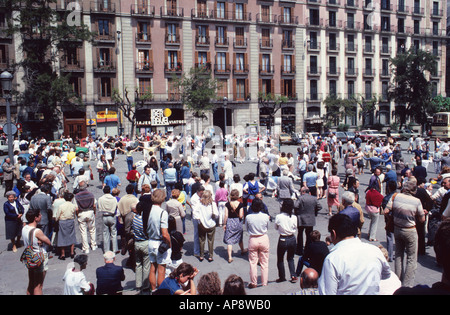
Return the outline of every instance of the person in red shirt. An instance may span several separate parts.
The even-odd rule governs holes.
[[[137,165],[133,164],[132,168],[127,174],[126,178],[129,182],[131,184],[135,187],[133,194],[137,197],[137,183],[140,177],[140,173],[136,170],[136,166]]]

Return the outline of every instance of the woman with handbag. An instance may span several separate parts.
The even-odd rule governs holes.
[[[384,196],[373,187],[371,187],[366,193],[366,202],[365,209],[371,219],[369,229],[369,241],[377,241],[376,237],[376,233],[381,206],[383,201]]]
[[[48,256],[43,244],[44,243],[49,246],[51,246],[51,240],[44,234],[42,230],[37,228],[37,226],[41,220],[42,216],[39,209],[29,209],[26,214],[26,218],[29,223],[22,228],[22,238],[27,251],[30,248],[33,254],[40,254],[39,264],[34,268],[29,268],[28,273],[29,281],[27,289],[27,295],[42,295],[43,284],[48,268]]]
[[[216,203],[213,200],[211,192],[205,190],[202,195],[199,205],[199,220],[198,231],[200,247],[200,255],[199,260],[202,261],[204,260],[204,248],[206,237],[208,237],[208,255],[209,253],[208,261],[211,262],[213,261],[214,247],[214,239],[215,233],[216,221],[215,221],[219,214]]]
[[[339,207],[339,187],[340,179],[337,175],[337,169],[333,167],[332,172],[332,176],[329,177],[328,182],[328,200],[327,198],[328,210],[329,210],[328,215],[331,216],[332,214],[332,207],[334,206]]]
[[[17,253],[17,247],[20,247],[20,242],[22,226],[22,217],[24,213],[24,209],[20,202],[17,200],[15,192],[11,190],[5,193],[8,200],[4,203],[6,239],[11,240],[12,246],[12,251]]]

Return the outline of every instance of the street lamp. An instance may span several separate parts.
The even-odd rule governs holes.
[[[223,101],[224,117],[224,147],[226,152],[226,137],[227,119],[227,110],[226,112],[227,106],[227,101],[228,101],[227,97],[223,97]]]
[[[0,77],[2,88],[6,102],[7,124],[8,132],[7,137],[8,135],[8,155],[12,163],[13,161],[13,141],[12,132],[11,113],[10,104],[12,85],[13,76],[10,72],[5,71],[0,74]]]

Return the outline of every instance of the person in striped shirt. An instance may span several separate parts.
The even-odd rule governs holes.
[[[140,202],[136,204],[135,213],[132,223],[132,232],[135,240],[134,244],[136,261],[135,274],[136,290],[140,291],[141,293],[150,289],[149,276],[150,269],[150,265],[148,246],[148,237],[144,229],[143,224],[142,214],[144,209],[144,204]]]

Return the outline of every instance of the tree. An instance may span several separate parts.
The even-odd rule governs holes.
[[[136,118],[137,110],[141,109],[143,103],[147,100],[151,100],[153,97],[150,91],[146,91],[143,95],[138,95],[137,89],[135,92],[136,96],[135,98],[135,102],[131,102],[129,97],[129,93],[128,88],[125,88],[124,95],[122,98],[118,89],[114,88],[112,91],[112,99],[116,106],[118,110],[120,110],[127,119],[131,125],[130,138],[134,135],[136,123]]]
[[[93,35],[85,24],[69,26],[68,17],[71,11],[57,12],[54,8],[58,0],[6,0],[6,15],[12,18],[8,20],[7,35],[12,36],[19,35],[21,39],[20,49],[23,56],[22,61],[15,64],[15,68],[23,68],[25,88],[24,92],[16,95],[17,105],[24,107],[27,111],[44,113],[45,128],[29,130],[31,133],[49,136],[56,130],[59,122],[60,106],[77,106],[81,104],[81,100],[77,98],[69,81],[69,75],[60,75],[55,66],[64,54],[71,49],[80,45],[80,41],[91,40]],[[24,128],[37,128],[31,124],[24,124]]]
[[[350,116],[355,114],[355,101],[352,99],[342,99],[333,94],[327,96],[324,102],[326,110],[325,119],[325,124],[328,128],[332,126],[337,126],[340,122],[344,120],[346,116]]]
[[[188,76],[184,72],[181,77],[173,79],[175,87],[179,90],[182,102],[186,105],[187,109],[193,112],[193,116],[202,119],[202,120],[207,118],[206,114],[215,110],[217,97],[218,83],[216,79],[212,78],[210,70],[206,68],[200,68],[194,67],[190,69]]]
[[[409,118],[424,126],[427,121],[427,117],[436,111],[432,101],[432,95],[431,82],[426,78],[426,73],[432,73],[436,71],[436,57],[432,54],[419,49],[411,48],[406,53],[398,54],[395,58],[391,58],[390,61],[393,68],[394,78],[388,92],[388,97],[397,103],[395,113],[400,122],[400,129],[406,123],[406,119]]]
[[[271,93],[266,94],[262,92],[258,92],[258,102],[262,107],[268,109],[267,113],[269,116],[269,125],[268,127],[271,132],[272,130],[272,126],[274,122],[276,113],[281,109],[283,104],[287,103],[289,100],[288,96],[271,94]]]
[[[362,93],[359,97],[355,97],[354,100],[357,103],[360,108],[359,113],[359,117],[362,121],[362,126],[366,126],[367,122],[366,121],[367,115],[374,112],[379,101],[377,97],[371,94],[371,98],[367,98],[362,95]]]
[[[439,94],[440,95],[435,96],[431,101],[434,108],[435,112],[450,112],[450,97],[445,97]]]

